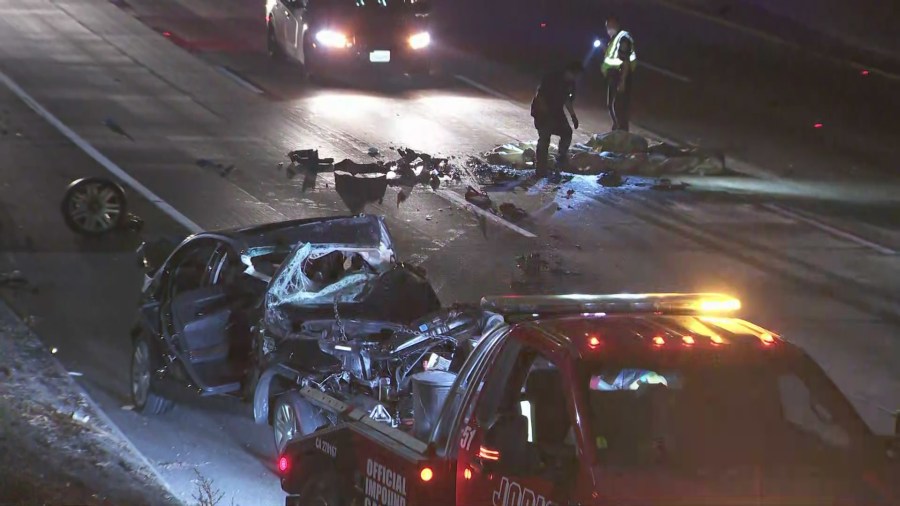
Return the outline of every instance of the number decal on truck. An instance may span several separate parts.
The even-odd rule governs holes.
[[[473,427],[468,426],[463,429],[460,441],[460,448],[464,450],[468,451],[474,438],[476,431]]]

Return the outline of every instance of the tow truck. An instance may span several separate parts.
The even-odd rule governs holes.
[[[287,505],[434,506],[711,505],[900,505],[897,483],[897,436],[875,436],[825,373],[805,352],[777,334],[735,316],[741,301],[722,294],[630,294],[614,295],[508,296],[483,298],[482,309],[502,316],[505,322],[481,336],[457,372],[427,370],[414,379],[415,418],[411,427],[395,428],[368,418],[364,412],[307,385],[300,393],[315,407],[343,421],[289,442],[276,461]]]

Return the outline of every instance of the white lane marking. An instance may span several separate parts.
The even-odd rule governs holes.
[[[814,218],[808,217],[798,212],[787,209],[775,204],[762,204],[761,207],[776,213],[807,224],[829,234],[849,241],[884,255],[894,255],[898,253],[895,250],[868,240],[859,236],[827,224]]]
[[[265,92],[261,89],[248,81],[226,66],[217,66],[216,69],[221,73],[235,82],[240,86],[256,94],[264,94]]]
[[[642,60],[638,60],[638,65],[647,69],[658,73],[671,78],[688,84],[692,83],[692,79],[688,77],[681,75],[663,68],[653,65]]]
[[[167,215],[186,228],[192,233],[197,233],[203,231],[201,227],[154,193],[149,189],[100,152],[40,104],[4,72],[0,69],[0,80],[30,108],[43,118],[100,165],[123,182],[141,195]]]
[[[494,223],[505,227],[528,238],[536,238],[537,236],[531,232],[522,228],[480,208],[471,204],[461,196],[449,190],[440,190],[436,193],[453,202],[463,208],[470,210]]]
[[[681,6],[670,0],[655,0],[659,3],[674,10],[693,16],[702,18],[717,24],[750,34],[777,45],[782,45],[809,52],[822,59],[834,61],[832,57],[826,54],[823,54],[782,38],[751,27],[744,26],[734,22],[716,16],[691,9],[687,7]],[[838,60],[853,68],[860,70],[867,70],[872,73],[890,80],[900,80],[900,75],[862,64],[852,60]]]
[[[512,102],[518,106],[523,107],[520,103],[512,97],[486,85],[480,83],[463,75],[457,74],[453,76],[458,80],[476,89],[494,97]]]

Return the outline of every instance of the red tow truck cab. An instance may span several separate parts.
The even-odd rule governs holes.
[[[885,450],[885,442],[896,446],[896,439],[875,437],[829,378],[803,351],[768,330],[730,315],[741,307],[739,300],[719,294],[629,294],[617,295],[509,296],[482,299],[482,309],[503,315],[506,323],[483,336],[458,371],[442,402],[426,418],[427,431],[406,432],[372,420],[361,411],[307,386],[300,395],[342,422],[290,442],[278,463],[287,505],[433,506],[712,505],[748,504],[790,506],[821,504],[897,506],[897,463]]]

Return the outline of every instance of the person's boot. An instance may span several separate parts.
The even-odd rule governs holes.
[[[547,176],[549,172],[547,165],[548,165],[546,158],[543,159],[539,158],[535,161],[535,178],[542,178]]]

